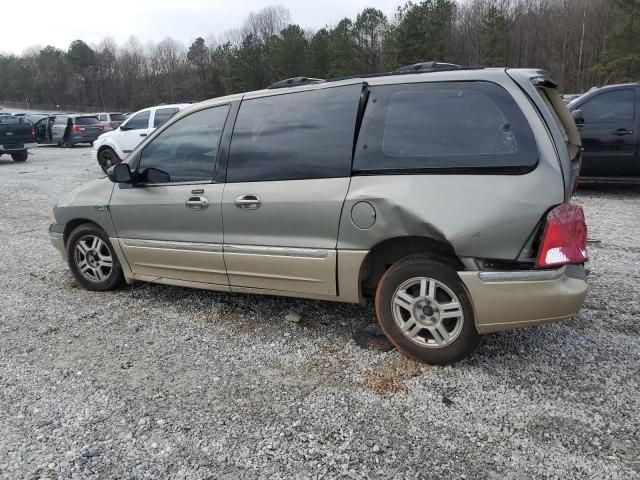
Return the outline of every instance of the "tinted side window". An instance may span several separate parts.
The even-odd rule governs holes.
[[[147,129],[148,127],[150,115],[150,111],[146,111],[137,114],[130,119],[126,124],[126,128],[132,130],[143,129]]]
[[[179,111],[177,108],[165,108],[163,109],[157,109],[155,113],[154,119],[153,126],[157,128],[163,124]]]
[[[529,169],[537,163],[538,153],[536,142],[530,127],[523,114],[508,92],[497,85],[489,82],[435,82],[430,83],[381,86],[372,88],[364,116],[354,160],[354,170],[364,172],[372,170],[453,169],[503,168],[507,171],[515,173]]]
[[[241,182],[342,177],[350,175],[350,168],[355,122],[362,84],[278,95],[243,101],[236,121],[231,144],[227,175],[227,182]]]
[[[207,181],[212,179],[220,140],[229,109],[229,105],[225,105],[195,112],[181,119],[169,127],[149,143],[141,153],[139,169],[142,183],[163,183],[176,182]]]
[[[635,95],[633,89],[624,89],[599,94],[586,101],[580,108],[583,113],[585,123],[611,123],[625,121],[633,121],[635,109]]]

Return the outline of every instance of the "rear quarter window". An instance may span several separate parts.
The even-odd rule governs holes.
[[[537,164],[538,152],[533,133],[523,114],[508,92],[497,85],[489,82],[432,82],[419,84],[406,84],[372,87],[363,120],[353,165],[354,172],[365,172],[386,171],[391,172],[451,170],[501,170],[506,173],[518,173],[528,171]]]

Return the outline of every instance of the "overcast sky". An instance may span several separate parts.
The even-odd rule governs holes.
[[[111,36],[119,44],[123,43],[133,34],[143,41],[151,40],[155,42],[169,36],[188,44],[200,35],[206,39],[210,34],[218,34],[241,25],[248,14],[270,5],[279,4],[291,11],[291,22],[316,30],[326,25],[335,25],[341,18],[348,17],[354,19],[358,12],[369,6],[380,9],[388,16],[393,16],[396,7],[404,0],[198,0],[118,0],[75,2],[58,2],[51,0],[0,0],[3,21],[0,22],[0,52],[22,53],[27,47],[37,45],[44,46],[49,44],[66,50],[73,40],[81,39],[95,45],[106,36]]]

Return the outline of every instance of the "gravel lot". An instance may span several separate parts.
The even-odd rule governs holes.
[[[0,478],[362,478],[543,478],[640,479],[640,186],[603,186],[584,188],[575,199],[586,208],[590,232],[590,293],[580,317],[562,324],[487,336],[473,357],[452,367],[438,368],[415,364],[394,351],[387,353],[359,349],[350,337],[355,329],[374,328],[372,306],[366,307],[268,297],[218,293],[144,284],[110,293],[92,293],[79,289],[46,235],[50,207],[61,195],[102,173],[91,160],[88,146],[68,150],[52,147],[37,148],[24,165],[3,156],[0,165]],[[284,320],[289,311],[301,314],[301,323]]]

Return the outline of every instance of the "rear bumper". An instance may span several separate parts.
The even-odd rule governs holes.
[[[7,152],[17,151],[21,151],[27,149],[35,148],[37,147],[37,143],[22,143],[24,144],[10,145],[4,145],[0,144],[0,151]]]
[[[98,139],[99,134],[72,134],[70,137],[70,141],[72,144],[81,143],[88,143],[93,142]]]
[[[569,265],[558,269],[548,270],[539,270],[487,272],[458,272],[469,292],[474,309],[477,331],[482,334],[560,321],[571,318],[578,313],[586,297],[587,285],[584,267],[576,265]]]

